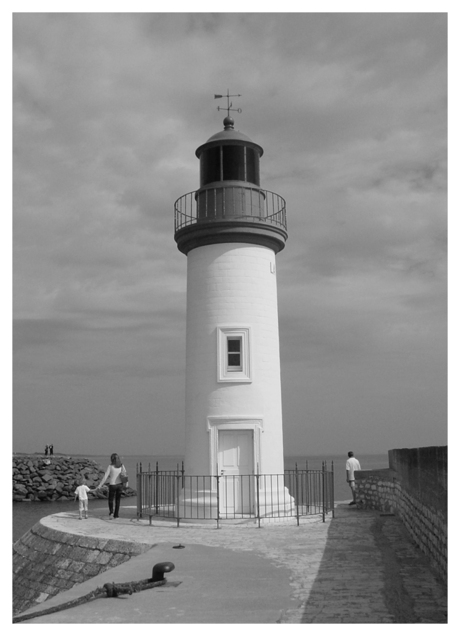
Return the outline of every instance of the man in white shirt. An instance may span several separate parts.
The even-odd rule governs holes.
[[[356,498],[355,479],[354,472],[357,470],[362,470],[359,461],[354,457],[354,453],[350,450],[348,453],[348,459],[346,463],[346,479],[349,484],[352,491],[353,499],[349,505],[356,505]]]

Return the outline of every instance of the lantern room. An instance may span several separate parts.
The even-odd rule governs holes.
[[[202,245],[226,242],[240,242],[266,246],[277,252],[284,248],[287,237],[285,202],[283,198],[260,187],[260,158],[263,154],[263,149],[244,134],[235,130],[233,119],[229,115],[223,121],[224,129],[212,136],[195,151],[200,163],[200,188],[179,198],[175,204],[175,238],[179,250],[186,254],[192,249]]]

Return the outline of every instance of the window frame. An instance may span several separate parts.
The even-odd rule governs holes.
[[[228,335],[226,337],[226,365],[228,373],[232,373],[239,372],[243,370],[242,360],[243,352],[243,347],[242,336]],[[238,350],[231,350],[230,345],[231,341],[239,344]],[[238,355],[239,364],[231,364],[230,358]]]
[[[252,382],[250,340],[250,327],[222,326],[217,328],[217,382]],[[228,351],[228,344],[229,340],[237,340],[241,343],[239,355],[240,355],[240,364],[238,368],[234,365],[229,365],[229,353],[237,353]]]

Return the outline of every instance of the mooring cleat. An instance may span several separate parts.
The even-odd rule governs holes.
[[[175,565],[171,562],[162,562],[155,565],[152,570],[152,577],[148,580],[152,582],[160,581],[164,580],[164,574],[172,571],[175,569]]]

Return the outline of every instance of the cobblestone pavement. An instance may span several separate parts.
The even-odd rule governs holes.
[[[330,523],[320,563],[313,581],[309,579],[308,595],[301,602],[298,609],[286,612],[282,622],[297,623],[447,623],[447,595],[445,587],[431,568],[426,557],[415,545],[400,520],[395,517],[371,511],[361,511],[341,505],[336,512],[336,518]]]
[[[60,515],[47,518],[45,522],[60,530],[95,536],[135,540],[141,542],[170,543],[194,544],[202,546],[217,546],[239,552],[249,551],[270,560],[274,578],[277,568],[290,571],[291,600],[276,622],[286,623],[447,623],[447,595],[445,587],[431,568],[427,558],[414,544],[400,520],[396,517],[373,511],[362,511],[344,504],[337,504],[334,520],[329,516],[324,524],[320,518],[302,519],[299,527],[294,523],[271,524],[258,528],[252,523],[225,525],[218,531],[214,525],[184,524],[177,528],[169,522],[154,519],[151,527],[146,520],[136,520],[134,510],[131,520],[126,512],[121,519],[109,522],[102,519],[90,519],[80,526],[71,515]],[[185,622],[183,618],[167,622]]]

